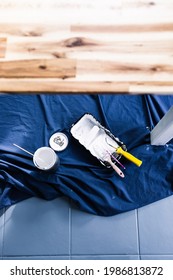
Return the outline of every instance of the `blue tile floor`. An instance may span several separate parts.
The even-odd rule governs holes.
[[[68,199],[64,198],[60,198],[50,201],[33,198],[26,200],[8,208],[0,211],[0,259],[36,259],[43,260],[47,259],[62,260],[67,260],[71,259],[76,260],[94,259],[117,260],[134,260],[141,259],[145,260],[152,259],[173,259],[173,196],[167,198],[136,210],[110,217],[104,217],[96,216],[79,211],[74,207]]]

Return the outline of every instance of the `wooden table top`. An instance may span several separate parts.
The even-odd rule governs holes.
[[[82,92],[91,93],[113,92],[118,93],[154,93],[169,94],[173,93],[173,0],[109,0],[105,1],[97,0],[22,0],[0,0],[0,92],[29,92],[33,93],[40,92],[72,92],[78,93]]]

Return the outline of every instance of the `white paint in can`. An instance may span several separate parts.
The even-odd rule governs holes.
[[[42,147],[38,149],[34,152],[33,159],[34,164],[38,169],[46,171],[52,170],[57,168],[59,164],[59,158],[58,156],[52,148],[48,147]]]

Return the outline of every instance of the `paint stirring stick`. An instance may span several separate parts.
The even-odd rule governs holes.
[[[33,156],[35,155],[30,152],[26,150],[18,145],[14,143],[12,144],[17,147],[23,151],[31,155],[32,156]]]

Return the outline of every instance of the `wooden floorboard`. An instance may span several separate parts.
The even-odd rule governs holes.
[[[143,0],[103,1],[55,0],[27,0],[23,1],[17,0],[0,0],[0,91],[7,92],[60,92],[85,92],[92,93],[109,92],[134,94],[139,93],[173,93],[173,0],[159,0],[155,1]]]

